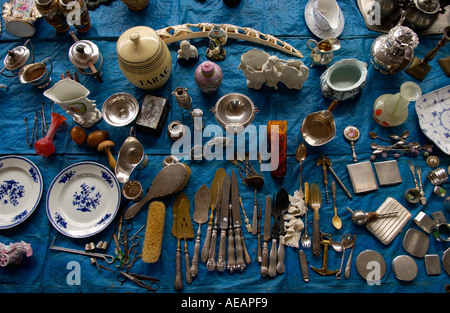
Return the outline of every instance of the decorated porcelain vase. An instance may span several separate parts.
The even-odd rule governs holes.
[[[208,93],[214,93],[220,86],[222,82],[223,78],[223,74],[220,66],[213,62],[209,61],[205,61],[196,68],[194,76],[197,84],[201,91]]]

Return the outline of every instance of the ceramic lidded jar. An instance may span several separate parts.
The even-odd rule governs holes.
[[[197,84],[201,91],[208,93],[214,93],[220,86],[222,82],[223,78],[223,74],[220,66],[213,62],[209,61],[205,61],[198,66],[195,71],[194,77]]]
[[[159,88],[167,82],[171,74],[172,62],[170,53],[167,46],[153,29],[145,26],[136,26],[125,31],[119,38],[117,42],[116,49],[119,65],[125,77],[134,85],[139,88],[146,90],[151,90]]]

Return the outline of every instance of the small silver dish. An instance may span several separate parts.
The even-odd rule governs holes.
[[[135,98],[131,95],[127,93],[116,93],[107,98],[103,104],[102,109],[102,117],[109,125],[118,127],[127,125],[131,123],[136,117],[139,111],[139,104]]]
[[[259,109],[254,106],[254,104],[250,98],[240,93],[230,93],[221,97],[216,103],[215,107],[211,108],[211,112],[215,114],[215,117],[218,123],[225,129],[227,133],[234,134],[239,134],[253,121],[255,114],[259,112]]]

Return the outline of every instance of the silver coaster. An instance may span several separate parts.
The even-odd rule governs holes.
[[[364,161],[366,162],[361,162],[353,164],[348,164],[347,167],[350,177],[355,194],[359,193],[366,192],[378,189],[378,187],[372,165],[370,161]]]
[[[376,162],[374,164],[375,169],[378,179],[379,184],[383,186],[384,185],[392,185],[400,183],[402,183],[402,180],[398,165],[396,160],[392,160],[388,161]]]

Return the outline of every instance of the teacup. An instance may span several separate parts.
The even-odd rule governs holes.
[[[18,77],[20,82],[25,84],[27,83],[34,86],[38,88],[45,88],[50,84],[51,80],[50,74],[52,73],[53,67],[52,63],[49,57],[44,60],[45,61],[30,64],[23,66],[19,72]],[[50,71],[44,63],[48,61],[50,64]]]

